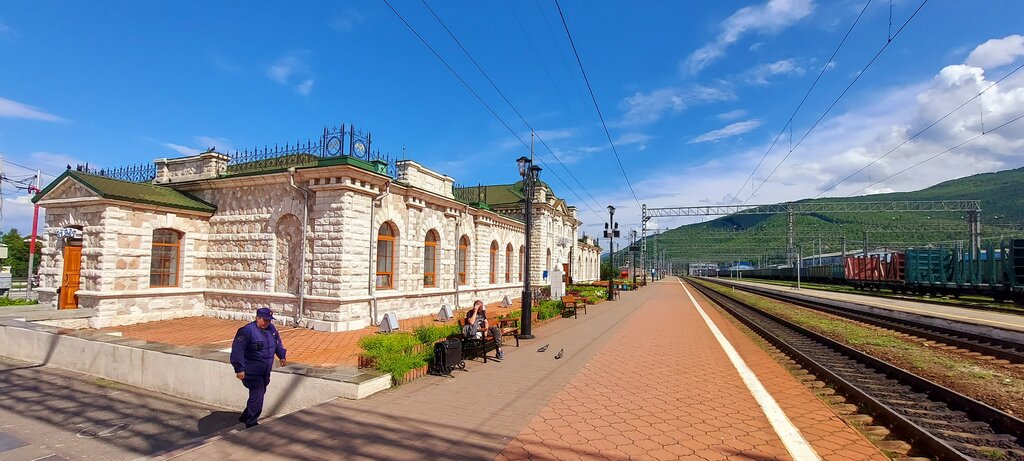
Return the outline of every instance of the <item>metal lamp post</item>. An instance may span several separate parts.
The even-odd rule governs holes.
[[[534,189],[538,180],[541,168],[533,164],[530,158],[523,156],[517,160],[520,174],[523,179],[523,183],[525,199],[525,246],[523,266],[524,282],[523,293],[521,299],[521,306],[522,324],[519,339],[533,339],[532,330],[532,295],[530,270],[532,223],[532,201],[534,197]]]
[[[615,207],[610,204],[607,208],[609,212],[609,222],[606,224],[605,237],[609,238],[609,261],[612,268],[610,275],[607,298],[609,301],[613,300],[614,279],[616,270],[614,263],[614,238],[619,236],[618,225],[614,222],[614,218]]]
[[[636,272],[637,244],[636,237],[637,239],[637,232],[635,229],[631,231],[631,243],[630,248],[632,267],[632,282],[634,291],[637,287],[637,276]]]

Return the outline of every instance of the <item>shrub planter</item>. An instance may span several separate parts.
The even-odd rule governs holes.
[[[401,385],[406,384],[414,380],[422,377],[428,374],[429,365],[424,365],[424,366],[411,370],[404,375],[401,379],[394,380],[396,385]]]

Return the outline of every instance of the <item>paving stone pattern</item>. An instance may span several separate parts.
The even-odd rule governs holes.
[[[624,293],[619,301],[599,304],[577,319],[558,319],[535,328],[536,339],[508,349],[504,362],[470,363],[469,372],[457,372],[454,378],[429,377],[358,401],[337,400],[273,420],[251,430],[228,435],[193,451],[170,454],[181,459],[299,459],[546,459],[708,459],[789,459],[788,454],[726,356],[675,281],[664,281],[634,293]],[[887,459],[711,307],[704,307],[824,460],[883,460]],[[563,348],[566,355],[558,361],[552,357]],[[544,344],[551,345],[545,352],[536,352]]]

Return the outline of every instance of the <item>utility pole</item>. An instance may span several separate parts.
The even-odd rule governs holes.
[[[33,215],[32,230],[29,252],[28,269],[26,276],[26,300],[30,300],[33,287],[33,278],[36,241],[37,237],[39,205],[35,203]],[[35,178],[35,185],[28,188],[30,193],[37,194],[41,191],[40,184],[41,172],[37,170]]]
[[[843,260],[845,265],[845,258],[847,251],[846,237],[845,235],[841,237],[841,247],[842,255],[841,259]]]
[[[865,258],[865,262],[868,257],[868,233],[866,229],[865,229],[863,233],[863,257]]]

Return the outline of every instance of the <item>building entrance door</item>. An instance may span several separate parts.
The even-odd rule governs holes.
[[[68,244],[63,248],[63,260],[64,258],[62,280],[58,302],[58,309],[74,309],[78,308],[78,303],[77,292],[80,286],[81,258],[81,252],[82,248],[80,245]]]

